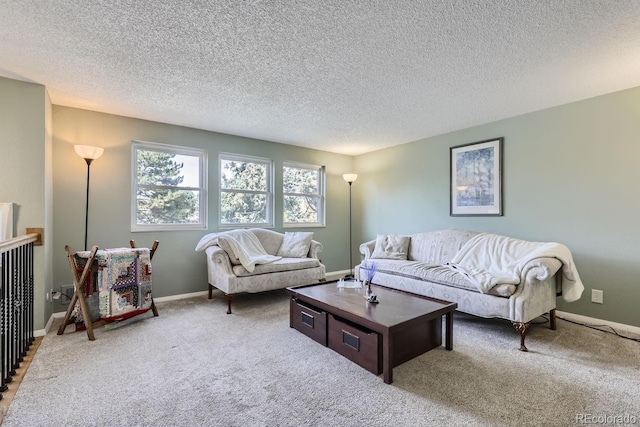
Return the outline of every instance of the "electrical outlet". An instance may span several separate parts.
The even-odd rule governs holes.
[[[603,304],[603,291],[601,290],[592,289],[591,302],[594,303]]]

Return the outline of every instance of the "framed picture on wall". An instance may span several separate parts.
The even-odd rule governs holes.
[[[502,216],[502,153],[503,137],[493,139],[456,146],[450,148],[450,216]]]

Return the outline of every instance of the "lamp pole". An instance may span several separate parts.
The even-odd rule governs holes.
[[[357,178],[357,174],[344,174],[343,178],[349,185],[349,227],[350,231],[349,236],[350,236],[349,253],[350,273],[344,276],[347,279],[353,279],[354,277],[353,271],[352,250],[352,184]]]
[[[90,166],[93,160],[93,159],[89,158],[85,158],[87,165],[87,171],[86,194],[85,218],[84,242],[84,249],[86,252],[87,248],[88,226],[88,219],[89,199],[90,177]]]
[[[81,145],[74,145],[74,149],[77,155],[84,159],[87,165],[87,173],[86,194],[85,217],[84,247],[85,252],[87,250],[88,234],[88,218],[89,200],[90,178],[90,166],[92,162],[102,156],[104,149],[100,147]]]

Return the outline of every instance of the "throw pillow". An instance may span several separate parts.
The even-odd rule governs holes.
[[[388,235],[378,235],[375,244],[374,250],[371,256],[372,259],[385,259],[406,260],[408,255],[408,249],[410,241],[410,236]]]
[[[285,232],[282,243],[278,251],[277,255],[287,258],[301,258],[306,257],[309,251],[314,232]]]

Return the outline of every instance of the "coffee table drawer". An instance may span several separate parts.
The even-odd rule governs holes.
[[[290,326],[311,338],[321,344],[327,347],[327,313],[295,298],[290,298]]]
[[[380,335],[377,333],[366,329],[331,314],[328,314],[328,346],[335,351],[369,371],[377,375],[382,373],[382,346]]]

